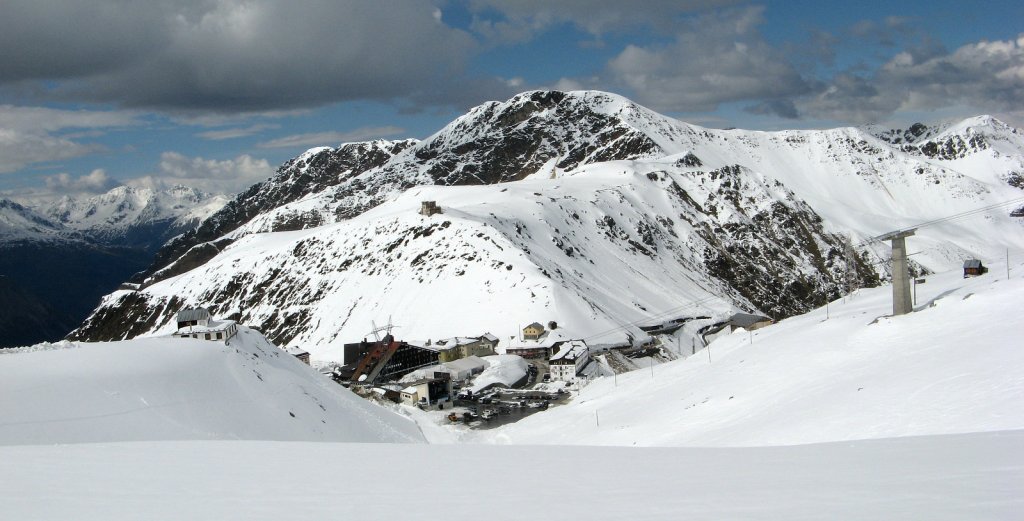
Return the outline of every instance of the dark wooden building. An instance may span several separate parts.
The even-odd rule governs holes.
[[[963,274],[964,278],[982,275],[988,271],[987,267],[983,266],[980,260],[976,259],[969,259],[964,262],[963,269]]]

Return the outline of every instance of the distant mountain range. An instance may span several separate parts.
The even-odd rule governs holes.
[[[601,92],[535,91],[478,106],[423,141],[379,141],[313,149],[282,165],[272,178],[248,189],[196,227],[169,242],[136,281],[141,287],[110,294],[72,337],[93,340],[118,339],[173,329],[172,315],[183,306],[201,305],[260,329],[277,344],[302,346],[319,358],[340,358],[340,344],[364,337],[373,323],[393,319],[406,339],[492,332],[508,340],[524,323],[556,321],[567,335],[601,341],[643,335],[633,324],[661,316],[728,313],[740,309],[782,318],[808,310],[857,287],[886,280],[888,245],[866,240],[883,232],[939,219],[911,239],[916,271],[956,268],[965,257],[989,258],[1009,247],[1024,249],[1024,224],[1005,210],[946,222],[943,217],[1024,197],[1024,134],[989,115],[938,127],[915,125],[906,130],[846,128],[770,132],[708,129],[663,116],[619,96]],[[418,214],[422,201],[436,201],[443,213],[426,217]]]
[[[196,226],[207,217],[221,208],[227,199],[180,186],[162,191],[121,186],[101,195],[78,199],[67,197],[39,207],[30,208],[10,200],[0,198],[0,289],[5,305],[0,314],[0,347],[8,347],[61,338],[82,321],[97,304],[101,296],[113,290],[122,282],[151,263],[154,254],[167,240]]]

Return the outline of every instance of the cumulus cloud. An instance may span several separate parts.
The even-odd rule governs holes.
[[[136,117],[133,113],[121,111],[80,111],[64,110],[41,107],[23,107],[0,104],[0,173],[11,173],[35,163],[60,161],[93,153],[105,149],[101,145],[76,141],[80,137],[90,137],[93,132],[111,128],[133,125],[137,123]],[[76,129],[74,133],[61,133],[69,129]]]
[[[934,110],[956,105],[987,112],[1013,112],[1018,110],[1024,95],[1024,33],[1013,40],[977,42],[965,45],[949,53],[932,46],[901,51],[872,73],[863,75],[845,73],[835,76],[824,89],[815,95],[798,103],[800,110],[812,116],[863,123],[880,121],[897,111]]]
[[[42,162],[60,161],[92,153],[100,149],[97,145],[86,145],[62,138],[43,134],[29,134],[8,129],[0,129],[0,174],[15,172],[30,164]]]
[[[155,173],[134,178],[120,180],[110,177],[104,169],[94,169],[88,174],[76,176],[66,172],[44,177],[45,186],[0,190],[0,195],[31,206],[45,204],[63,196],[79,197],[100,194],[122,185],[160,190],[179,185],[197,188],[204,191],[221,194],[232,194],[270,177],[274,170],[266,160],[244,155],[232,159],[218,160],[187,156],[177,152],[163,152]]]
[[[120,185],[121,183],[109,177],[104,169],[95,169],[88,174],[80,176],[76,178],[67,173],[62,173],[51,176],[44,177],[46,188],[53,193],[70,194],[93,194],[104,193],[115,187]]]
[[[241,155],[233,159],[222,160],[208,159],[200,157],[190,157],[177,152],[169,151],[161,154],[157,174],[132,180],[129,184],[159,188],[180,184],[214,193],[235,193],[251,185],[269,178],[275,169],[264,159],[260,159],[247,155]]]
[[[144,2],[128,6],[119,0],[37,2],[32,0],[14,0],[4,3],[4,14],[0,19],[0,48],[19,50],[0,55],[0,82],[10,86],[45,80],[44,95],[138,107],[229,112],[308,107],[342,100],[411,97],[419,91],[458,86],[453,81],[477,45],[471,35],[441,23],[433,6],[420,0],[312,0],[296,4],[269,0],[176,1]]]
[[[793,97],[809,92],[812,87],[785,58],[781,52],[764,41],[757,28],[763,23],[762,8],[754,7],[699,16],[687,21],[671,44],[643,46],[630,45],[610,61],[607,72],[612,82],[627,88],[642,102],[658,110],[669,111],[712,111],[721,103],[748,100],[768,101]]]
[[[30,207],[45,205],[65,196],[69,196],[73,198],[88,197],[104,193],[122,184],[108,175],[104,169],[94,169],[90,173],[76,177],[66,172],[43,177],[43,186],[36,186],[22,187],[15,189],[0,190],[0,197],[5,197]]]
[[[286,136],[258,144],[262,148],[288,148],[322,146],[336,146],[341,143],[363,141],[393,136],[403,133],[406,129],[396,126],[384,126],[380,127],[366,127],[344,132],[328,131],[330,132],[309,133]]]

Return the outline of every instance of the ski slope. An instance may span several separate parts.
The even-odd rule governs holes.
[[[381,442],[415,442],[423,439],[415,425],[406,419],[366,402],[266,341],[261,334],[244,327],[228,343],[165,337],[95,344],[66,342],[0,351],[0,445],[88,443],[177,440],[252,440]]]
[[[1007,281],[1004,265],[991,265],[988,275],[964,280],[960,271],[931,276],[917,288],[918,303],[913,314],[891,317],[891,286],[864,290],[817,310],[750,333],[740,329],[711,343],[709,349],[683,359],[646,369],[596,380],[584,387],[573,402],[496,429],[464,434],[466,441],[515,444],[658,446],[777,446],[849,440],[1024,429],[1024,340],[1024,320],[1019,307],[1024,290],[1024,265],[1016,263]]]
[[[42,520],[243,520],[317,519],[492,520],[553,519],[597,521],[707,519],[820,520],[909,520],[1018,519],[1023,508],[1024,432],[1012,432],[906,438],[790,447],[720,448],[518,447],[471,445],[448,446],[329,443],[231,442],[151,442],[54,446],[0,447],[0,500],[5,518]]]

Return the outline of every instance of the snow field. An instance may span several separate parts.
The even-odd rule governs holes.
[[[1023,509],[1024,431],[879,440],[786,447],[736,448],[673,448],[442,446],[339,443],[220,441],[114,443],[60,446],[0,447],[0,500],[5,518],[40,520],[183,519],[206,520],[258,520],[343,518],[359,519],[458,520],[585,519],[589,520],[776,519],[910,520],[1015,519]]]

